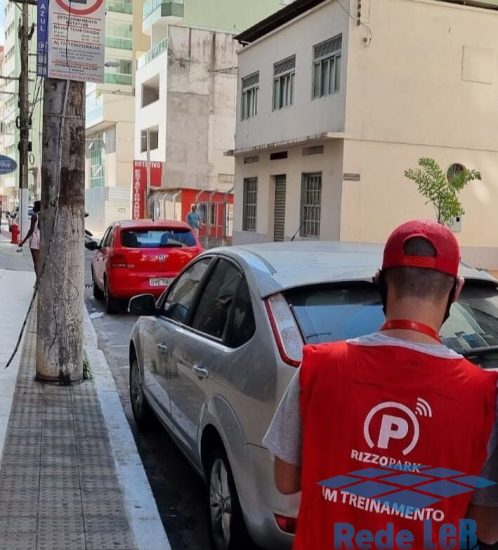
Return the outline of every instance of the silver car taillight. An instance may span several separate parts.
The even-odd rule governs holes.
[[[300,331],[289,305],[282,294],[276,294],[268,298],[265,303],[279,352],[283,361],[292,366],[299,366],[302,360],[302,350],[303,342]]]

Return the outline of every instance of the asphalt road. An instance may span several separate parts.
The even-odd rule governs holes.
[[[128,351],[129,335],[136,318],[128,314],[108,315],[104,313],[103,304],[93,297],[91,286],[91,277],[89,265],[92,254],[87,252],[85,280],[87,287],[85,291],[85,302],[99,338],[99,347],[103,350],[115,380],[126,416],[129,422],[153,492],[159,511],[173,550],[209,550],[209,538],[204,484],[190,466],[169,437],[160,426],[145,435],[137,431],[132,414],[128,390],[129,367],[128,362]]]

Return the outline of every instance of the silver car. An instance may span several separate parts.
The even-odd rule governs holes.
[[[199,256],[186,267],[157,302],[146,294],[130,301],[130,312],[142,315],[132,331],[130,349],[130,389],[133,412],[138,425],[145,428],[153,412],[170,433],[191,464],[207,482],[213,547],[217,550],[241,549],[251,539],[261,547],[271,549],[291,548],[300,496],[288,497],[279,494],[274,487],[272,458],[261,442],[282,395],[301,360],[303,344],[333,341],[356,337],[377,330],[383,321],[382,307],[372,277],[381,264],[381,248],[375,245],[317,242],[291,242],[252,245],[210,250]],[[462,273],[468,280],[461,300],[441,333],[447,344],[489,367],[498,366],[498,302],[497,281],[487,273],[462,266]]]

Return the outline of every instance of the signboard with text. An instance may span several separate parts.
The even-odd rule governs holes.
[[[47,66],[46,75],[51,78],[66,79],[87,82],[95,82],[99,83],[104,81],[105,35],[105,0],[48,0],[48,45],[45,59]],[[38,55],[40,56],[41,43],[38,39]],[[39,0],[39,4],[45,4],[46,0]],[[44,70],[42,61],[40,70]]]
[[[136,161],[135,159],[133,169],[132,203],[132,219],[142,219],[145,215],[145,207],[147,191],[148,161]],[[150,162],[150,187],[161,187],[162,183],[162,178],[163,162]]]
[[[48,14],[49,0],[37,0],[37,76],[46,77],[48,73]]]

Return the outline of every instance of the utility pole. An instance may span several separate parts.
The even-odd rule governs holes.
[[[18,216],[20,223],[20,234],[23,239],[28,230],[28,178],[30,142],[29,133],[31,125],[30,114],[29,89],[29,43],[34,30],[29,28],[29,4],[23,1],[22,6],[21,24],[19,28],[20,50],[20,58],[21,66],[19,80],[19,108],[20,112],[17,122],[17,126],[20,131],[20,138],[18,146],[19,152],[19,211]]]
[[[42,273],[39,282],[36,379],[68,384],[81,381],[83,377],[83,347],[84,343],[83,324],[84,292],[84,215],[85,193],[84,169],[85,149],[85,84],[81,82],[46,78],[44,84],[42,165],[41,254]]]

